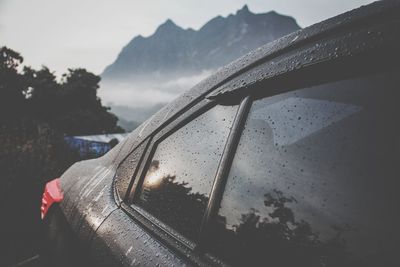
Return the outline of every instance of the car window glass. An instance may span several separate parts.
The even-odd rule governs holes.
[[[232,265],[247,266],[399,266],[396,254],[399,242],[400,205],[399,182],[400,144],[398,98],[399,73],[387,74],[329,83],[254,101],[232,164],[218,216],[213,228],[211,250]]]
[[[141,158],[147,143],[147,141],[145,141],[127,156],[117,169],[115,177],[115,182],[118,195],[122,200],[126,193],[126,191],[137,167]]]
[[[136,204],[146,210],[161,221],[179,232],[192,241],[196,241],[204,212],[207,205],[210,192],[219,162],[234,118],[237,110],[237,106],[216,106],[198,117],[169,136],[158,144],[148,169],[139,195],[136,199]]]

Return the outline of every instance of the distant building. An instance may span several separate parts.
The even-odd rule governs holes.
[[[77,150],[82,158],[92,158],[101,156],[106,153],[114,146],[123,140],[129,133],[125,133],[121,134],[109,134],[99,135],[77,136],[69,136],[63,137],[68,146],[72,149]]]

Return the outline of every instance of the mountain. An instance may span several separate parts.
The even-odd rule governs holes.
[[[124,47],[113,63],[104,69],[99,94],[104,101],[111,107],[111,111],[120,118],[119,124],[128,130],[132,129],[156,112],[161,107],[212,73],[217,69],[258,47],[301,28],[292,17],[281,15],[273,11],[267,13],[257,14],[251,12],[246,5],[241,9],[226,17],[218,16],[210,20],[198,30],[181,28],[169,19],[157,28],[150,37],[136,36]]]
[[[262,45],[301,28],[292,17],[281,15],[273,11],[267,13],[257,14],[251,12],[246,5],[242,9],[226,17],[218,16],[212,19],[198,30],[181,28],[169,19],[157,28],[154,34],[148,37],[137,36],[130,41],[122,50],[115,61],[105,69],[102,75],[103,80],[107,81],[118,80],[131,81],[141,79],[147,76],[158,77],[181,77],[195,74],[205,70],[215,69],[222,66],[252,50]]]

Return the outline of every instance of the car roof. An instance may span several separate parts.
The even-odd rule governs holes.
[[[330,35],[342,29],[350,29],[356,27],[360,27],[365,24],[378,21],[390,15],[395,16],[399,14],[400,8],[400,1],[392,0],[386,1],[378,1],[368,5],[346,12],[342,14],[297,31],[262,46],[254,50],[223,67],[187,91],[167,105],[132,132],[126,140],[127,147],[131,148],[138,145],[151,134],[157,131],[181,115],[192,106],[194,102],[202,99],[210,93],[215,94],[229,81],[250,70],[262,63],[270,61],[276,57],[308,43]],[[282,73],[281,69],[272,68],[272,73]],[[285,68],[290,70],[291,66],[286,65]]]

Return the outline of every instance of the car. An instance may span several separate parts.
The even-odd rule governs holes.
[[[42,254],[50,266],[227,266],[400,266],[398,254],[400,215],[399,173],[400,155],[400,87],[400,1],[382,1],[370,4],[298,31],[263,46],[224,67],[169,104],[145,122],[114,148],[102,157],[76,163],[59,178],[48,183],[44,192],[42,212],[47,241]]]

